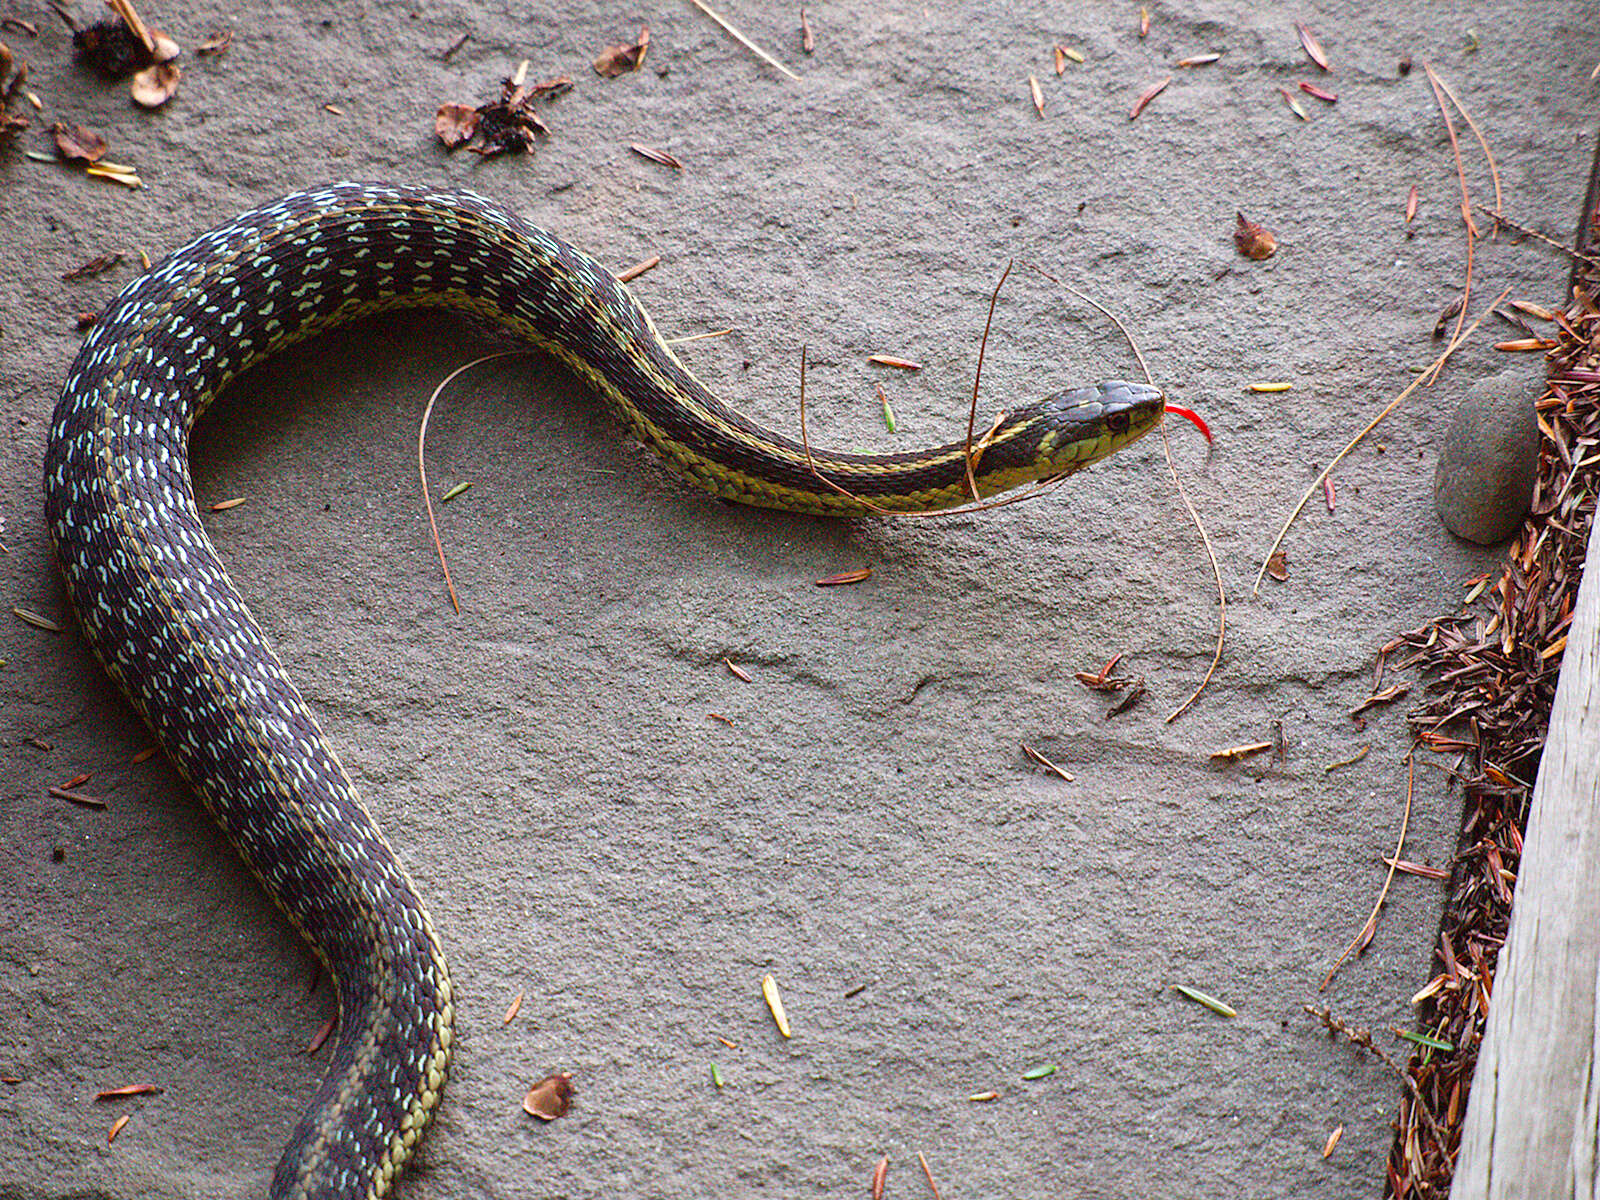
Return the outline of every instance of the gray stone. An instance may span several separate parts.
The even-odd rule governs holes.
[[[1529,511],[1538,456],[1538,431],[1534,408],[1535,385],[1525,370],[1509,370],[1473,384],[1461,402],[1445,435],[1435,475],[1435,506],[1444,525],[1456,535],[1479,544],[1492,545],[1512,535]]]

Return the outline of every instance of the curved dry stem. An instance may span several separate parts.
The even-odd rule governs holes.
[[[1405,844],[1414,797],[1415,746],[1406,758],[1408,767],[1407,790],[1402,822],[1395,851],[1389,861],[1389,868],[1383,885],[1367,920],[1334,964],[1320,986],[1319,991],[1326,991],[1334,976],[1351,955],[1370,942],[1375,932],[1377,919],[1389,893]]]
[[[1455,337],[1435,361],[1371,420],[1317,475],[1283,524],[1262,562],[1251,592],[1252,599],[1257,595],[1272,556],[1279,548],[1290,528],[1312,496],[1335,467],[1379,424],[1432,374],[1437,372],[1465,339],[1470,336],[1493,309],[1511,292],[1512,288],[1508,287],[1487,306],[1465,331]]]
[[[425,440],[434,405],[445,387],[466,371],[483,363],[502,358],[529,355],[533,351],[517,350],[497,352],[475,359],[454,370],[437,385],[426,404],[419,428],[417,457],[422,492],[433,541],[441,564],[449,596],[456,614],[460,613],[459,603],[442,546],[430,493],[425,460]]]

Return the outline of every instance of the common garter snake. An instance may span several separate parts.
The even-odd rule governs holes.
[[[587,255],[474,193],[347,182],[291,195],[242,215],[195,239],[128,286],[105,311],[71,367],[50,430],[45,472],[46,517],[68,591],[90,645],[265,888],[316,952],[337,984],[341,1024],[331,1067],[287,1146],[273,1179],[273,1200],[373,1200],[388,1194],[439,1102],[453,1039],[453,992],[439,941],[420,897],[215,554],[196,509],[188,468],[189,430],[217,393],[247,366],[303,338],[368,312],[431,305],[485,317],[561,360],[680,475],[714,494],[749,504],[819,514],[933,510],[969,500],[966,444],[880,456],[813,451],[755,424],[715,399],[679,361],[625,287]],[[1001,420],[972,455],[971,475],[983,495],[1076,470],[1131,443],[1162,419],[1162,393],[1147,385],[1113,382],[1061,392]]]

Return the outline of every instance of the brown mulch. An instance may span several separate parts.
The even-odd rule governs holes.
[[[1471,1083],[1489,1010],[1496,960],[1506,934],[1526,821],[1600,488],[1600,265],[1578,257],[1573,272],[1570,304],[1556,318],[1558,345],[1547,354],[1547,386],[1537,404],[1541,433],[1540,459],[1532,512],[1509,547],[1502,571],[1463,612],[1401,635],[1383,649],[1397,668],[1415,667],[1431,679],[1428,700],[1408,716],[1419,747],[1457,756],[1453,770],[1463,794],[1463,819],[1430,980],[1417,1007],[1417,1031],[1455,1047],[1449,1052],[1421,1046],[1405,1067],[1412,1085],[1403,1092],[1387,1169],[1385,1196],[1403,1200],[1442,1200],[1449,1195]],[[1600,247],[1600,158],[1597,154],[1579,249]]]

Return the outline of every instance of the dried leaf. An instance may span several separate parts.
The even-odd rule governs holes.
[[[683,170],[683,163],[668,152],[637,143],[630,143],[630,149],[643,157],[660,164],[678,170]]]
[[[1340,1141],[1345,1127],[1341,1124],[1330,1133],[1321,1153],[1323,1159],[1329,1158]]]
[[[864,567],[854,570],[842,572],[819,579],[815,581],[816,586],[834,586],[852,584],[862,582],[871,576],[871,567]]]
[[[231,45],[234,31],[230,28],[220,33],[214,34],[195,46],[196,55],[220,55],[226,52]]]
[[[733,663],[730,658],[724,657],[723,661],[731,674],[745,682],[753,682],[751,675],[738,665]]]
[[[439,140],[449,149],[455,149],[470,142],[477,131],[480,119],[477,109],[457,103],[447,103],[440,106],[436,113],[435,132]]]
[[[784,1038],[791,1038],[792,1034],[775,978],[769,973],[763,977],[761,984],[762,994],[768,1005],[779,1031]]]
[[[871,1200],[883,1200],[889,1161],[885,1157],[880,1159],[873,1172],[871,1180]]]
[[[921,364],[917,362],[886,355],[874,354],[867,357],[867,362],[875,364],[895,367],[910,370],[921,370]]]
[[[1301,91],[1315,98],[1331,104],[1337,102],[1337,95],[1310,83],[1302,81],[1297,84]]]
[[[522,1106],[527,1114],[547,1122],[563,1117],[569,1109],[574,1090],[570,1073],[554,1073],[537,1082],[525,1095]]]
[[[1029,759],[1067,782],[1074,782],[1074,777],[1023,741],[1021,748]]]
[[[1045,1078],[1056,1073],[1057,1065],[1053,1063],[1043,1063],[1027,1069],[1022,1073],[1021,1078],[1026,1081],[1034,1081]]]
[[[304,1051],[307,1056],[315,1055],[337,1026],[337,1015],[329,1017],[318,1030]]]
[[[215,512],[221,512],[228,511],[242,505],[247,502],[247,497],[240,497],[229,498],[215,503],[210,506],[210,511]]]
[[[1295,22],[1295,28],[1301,44],[1309,60],[1324,72],[1330,71],[1331,68],[1321,46],[1308,26],[1301,22]]]
[[[127,1085],[98,1092],[95,1097],[95,1101],[103,1101],[140,1095],[153,1094],[162,1094],[165,1089],[161,1086],[148,1083]]]
[[[1211,753],[1209,757],[1211,761],[1220,762],[1235,762],[1273,749],[1273,742],[1267,741],[1230,747]]]
[[[107,1142],[109,1144],[114,1141],[123,1128],[127,1125],[131,1118],[131,1114],[124,1114],[117,1119],[111,1126],[108,1131]]]
[[[47,789],[48,794],[55,798],[64,799],[82,806],[97,809],[104,809],[108,806],[105,800],[59,787],[52,786]]]
[[[63,159],[88,163],[99,161],[104,155],[108,148],[105,138],[99,134],[80,125],[74,125],[58,122],[51,128],[58,153]]]
[[[155,64],[136,73],[130,84],[130,94],[134,102],[147,109],[154,109],[166,103],[176,93],[182,72],[177,63],[168,61]]]
[[[1498,351],[1511,352],[1520,352],[1543,351],[1553,349],[1558,345],[1556,339],[1542,338],[1526,338],[1501,342],[1494,344],[1494,349]]]
[[[1058,44],[1054,48],[1054,59],[1055,71],[1058,76],[1063,75],[1066,61],[1066,57],[1064,48]]]
[[[1149,87],[1139,96],[1129,112],[1129,120],[1136,119],[1148,104],[1170,84],[1172,77],[1168,75]]]
[[[640,69],[649,46],[649,27],[642,27],[634,44],[629,45],[619,44],[606,46],[593,61],[593,69],[603,77],[612,78]]]
[[[1263,260],[1275,254],[1277,243],[1274,235],[1264,227],[1245,218],[1241,212],[1236,212],[1236,227],[1233,235],[1236,247],[1242,255],[1253,260]]]
[[[1285,103],[1298,118],[1303,121],[1310,121],[1310,115],[1289,90],[1280,86],[1278,89]]]
[[[1044,100],[1040,85],[1035,75],[1030,74],[1028,80],[1033,103],[1040,118],[1044,118]]]
[[[1174,65],[1179,68],[1192,68],[1216,63],[1222,57],[1221,53],[1216,52],[1186,57],[1177,61]]]
[[[1327,510],[1331,513],[1335,511],[1335,486],[1331,476],[1325,476],[1323,480],[1324,493]]]
[[[55,633],[61,633],[65,630],[61,625],[38,614],[29,609],[13,606],[13,614],[25,623],[42,630]]]
[[[1405,208],[1405,221],[1408,225],[1412,223],[1417,212],[1419,197],[1419,190],[1417,185],[1413,184],[1409,191]]]
[[[63,281],[70,281],[100,274],[121,262],[124,256],[121,252],[110,252],[90,259],[60,276]]]
[[[502,1021],[502,1027],[507,1026],[514,1020],[519,1013],[525,998],[525,991],[519,991],[506,1012]]]
[[[814,38],[806,8],[802,6],[800,12],[800,16],[802,40],[802,50],[807,54],[813,53],[815,48]]]

